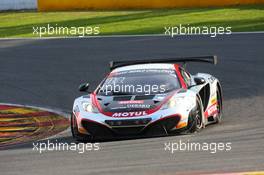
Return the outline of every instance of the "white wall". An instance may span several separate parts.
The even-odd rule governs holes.
[[[3,10],[14,10],[31,9],[37,9],[37,0],[0,0],[0,11]]]

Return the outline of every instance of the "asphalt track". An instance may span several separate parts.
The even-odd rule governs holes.
[[[159,37],[96,38],[90,39],[61,39],[39,40],[0,40],[0,102],[25,104],[60,109],[66,112],[70,111],[75,97],[82,95],[77,90],[78,85],[87,80],[94,86],[101,80],[108,71],[108,62],[113,59],[148,58],[157,58],[177,56],[184,56],[207,55],[215,54],[219,56],[219,62],[218,66],[195,64],[189,65],[190,72],[208,72],[219,78],[224,90],[224,120],[222,124],[210,126],[196,134],[191,135],[105,142],[100,145],[101,149],[97,151],[86,152],[82,154],[72,151],[59,151],[47,152],[40,154],[32,150],[32,143],[0,152],[0,174],[6,175],[23,174],[33,175],[62,174],[114,174],[173,174],[211,172],[226,172],[257,171],[264,170],[264,80],[264,34],[239,34],[235,35],[212,38],[206,36],[185,36],[172,38]],[[202,151],[177,151],[173,154],[164,150],[164,142],[179,142],[179,140],[193,142],[232,142],[232,150],[227,152],[218,152],[214,154]],[[58,142],[72,142],[69,132],[60,135],[56,138]]]

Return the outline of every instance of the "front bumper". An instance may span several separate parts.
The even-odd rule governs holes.
[[[181,119],[181,115],[170,115],[172,116],[165,117],[160,119],[153,122],[151,118],[137,119],[130,119],[110,120],[106,120],[105,123],[107,124],[98,123],[98,122],[86,119],[82,119],[81,122],[82,127],[88,132],[85,134],[89,134],[97,138],[107,138],[131,136],[153,136],[166,135],[173,131],[175,128],[179,123]]]

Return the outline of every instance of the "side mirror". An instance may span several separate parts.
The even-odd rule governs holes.
[[[82,92],[87,92],[89,88],[89,83],[84,83],[79,86],[79,91]]]
[[[205,83],[206,82],[204,78],[199,77],[195,77],[194,80],[196,84],[197,85],[201,85]]]

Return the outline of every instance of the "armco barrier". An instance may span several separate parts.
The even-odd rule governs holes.
[[[160,8],[165,8],[196,7],[200,7],[223,6],[233,5],[252,4],[260,4],[264,3],[264,0],[38,0],[38,7],[39,11],[45,11],[68,10],[74,10],[97,9],[137,9]]]

